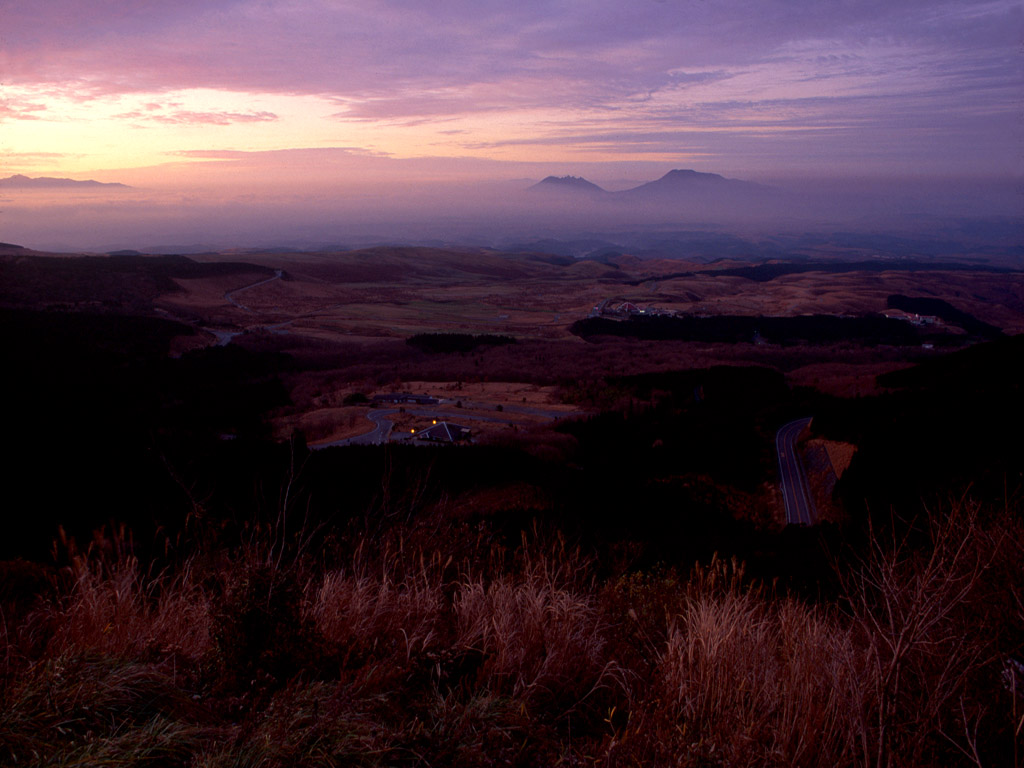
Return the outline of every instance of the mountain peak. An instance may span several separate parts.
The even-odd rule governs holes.
[[[551,190],[557,189],[561,190],[584,191],[591,193],[603,193],[605,190],[584,178],[568,175],[566,176],[548,176],[538,183],[530,189]]]
[[[665,182],[672,181],[670,182],[719,181],[725,181],[725,178],[718,174],[698,172],[691,169],[673,169],[666,174],[657,181]]]
[[[706,206],[717,201],[732,203],[741,201],[752,202],[763,198],[768,190],[760,185],[754,183],[727,178],[717,174],[700,172],[689,169],[675,169],[656,180],[616,194],[621,198],[649,203],[674,205],[684,201],[691,206]]]

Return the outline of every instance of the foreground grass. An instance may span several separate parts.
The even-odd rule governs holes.
[[[874,542],[869,552],[841,572],[841,600],[813,606],[746,580],[741,564],[715,561],[682,577],[673,571],[624,574],[599,583],[594,563],[553,536],[528,535],[513,552],[451,530],[452,552],[411,546],[415,532],[397,528],[371,545],[365,536],[312,549],[264,530],[237,547],[212,546],[153,573],[114,545],[74,557],[41,603],[6,602],[0,648],[0,763],[14,765],[348,766],[627,765],[662,766],[892,766],[1020,764],[1021,701],[1007,688],[1004,665],[1022,626],[1019,565],[1024,535],[1007,517],[984,520],[977,509],[963,503],[935,515],[900,542]]]

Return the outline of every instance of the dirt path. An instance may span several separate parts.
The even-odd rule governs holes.
[[[273,276],[239,288],[229,291],[224,294],[224,298],[233,306],[249,313],[255,313],[255,311],[243,304],[235,300],[234,296],[244,291],[246,291],[282,278],[283,271],[278,269]]]

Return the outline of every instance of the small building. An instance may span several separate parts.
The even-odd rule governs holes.
[[[939,317],[932,315],[923,315],[916,313],[907,312],[897,309],[885,309],[881,314],[890,319],[899,319],[917,326],[934,325],[942,325],[942,321]]]
[[[374,403],[389,404],[399,404],[404,403],[422,405],[434,405],[440,402],[437,398],[426,395],[420,395],[409,393],[390,393],[374,395],[372,399]]]
[[[417,439],[439,442],[453,443],[464,440],[468,440],[471,435],[471,430],[467,427],[443,421],[424,429],[416,434]]]

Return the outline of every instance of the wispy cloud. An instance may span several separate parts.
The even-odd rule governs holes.
[[[35,120],[42,119],[42,115],[46,112],[46,105],[42,103],[29,101],[20,99],[8,99],[0,99],[0,122],[11,120]]]
[[[294,159],[309,156],[313,156],[319,160],[329,157],[387,157],[386,153],[371,152],[359,147],[332,146],[324,148],[300,147],[269,151],[260,151],[229,149],[198,149],[174,150],[166,153],[174,156],[207,159],[222,159],[229,160],[271,158],[289,158]]]
[[[201,112],[185,110],[178,110],[166,112],[149,109],[144,111],[136,111],[118,114],[114,118],[127,121],[142,122],[150,121],[170,125],[227,125],[238,123],[270,122],[278,120],[278,116],[271,112],[264,111],[247,113],[231,112]],[[147,105],[152,107],[157,105]]]
[[[5,169],[9,171],[14,170],[32,169],[42,167],[51,167],[66,159],[83,157],[79,154],[55,152],[5,152],[3,157]]]
[[[718,147],[738,147],[742,131],[762,139],[786,129],[845,134],[855,130],[896,157],[917,149],[936,126],[949,125],[948,142],[933,160],[938,165],[957,153],[1009,151],[1020,142],[1021,127],[1014,110],[1023,78],[1019,36],[1024,17],[1018,0],[917,0],[828,3],[812,0],[720,0],[716,2],[585,0],[502,2],[495,0],[340,2],[330,0],[184,0],[170,4],[153,0],[51,0],[43,4],[6,4],[0,66],[6,82],[27,95],[23,104],[0,102],[0,121],[60,118],[56,105],[133,102],[113,111],[122,121],[139,126],[245,126],[266,132],[266,145],[322,142],[326,123],[389,127],[375,149],[410,152],[411,145],[439,147],[448,135],[450,152],[564,144],[567,152],[586,147],[609,152],[685,151],[687,131],[719,132]],[[251,109],[189,102],[163,103],[167,94],[199,90],[261,96]],[[310,100],[298,115],[277,102],[299,97]]]

